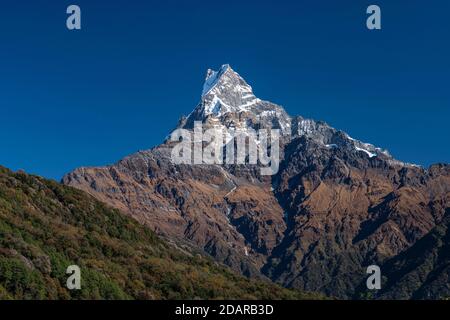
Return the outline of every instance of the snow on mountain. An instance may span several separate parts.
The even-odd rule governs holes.
[[[291,120],[289,116],[281,106],[259,99],[254,95],[252,87],[236,72],[228,65],[228,64],[224,64],[218,71],[208,69],[203,87],[202,94],[200,102],[197,106],[179,127],[188,128],[193,128],[194,121],[200,121],[206,125],[217,126],[222,125],[228,128],[235,128],[244,130],[248,128],[258,129],[263,128],[279,129],[283,135],[289,135],[291,132]]]
[[[200,101],[196,108],[184,119],[179,123],[178,128],[193,129],[195,121],[201,121],[205,127],[215,127],[222,126],[228,128],[233,128],[245,132],[249,127],[257,130],[261,128],[279,129],[282,136],[289,140],[296,137],[305,136],[319,143],[328,149],[345,148],[352,149],[356,152],[364,152],[369,158],[382,157],[396,164],[408,165],[392,158],[388,151],[352,138],[346,133],[330,126],[324,122],[304,118],[300,116],[290,117],[282,107],[271,102],[262,100],[256,97],[251,86],[235,71],[228,64],[224,64],[218,71],[208,69],[205,80]]]
[[[255,97],[251,88],[240,75],[235,72],[227,63],[221,67],[219,71],[208,70],[202,93],[202,104],[204,115],[214,115],[215,117],[219,117],[227,113],[234,112],[245,112],[250,111],[249,107],[261,101]]]
[[[365,149],[355,146],[355,148],[357,151],[361,151],[367,154],[370,158],[375,157],[378,155],[375,153],[373,153]]]

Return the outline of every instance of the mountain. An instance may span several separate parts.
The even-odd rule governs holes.
[[[14,173],[0,166],[0,299],[213,299],[316,299],[322,296],[288,290],[264,281],[249,280],[232,272],[227,268],[185,246],[181,246],[161,240],[151,231],[134,220],[107,206],[81,191],[42,178],[21,173]],[[81,268],[81,290],[67,290],[66,285],[66,267],[76,264]]]
[[[359,284],[366,277],[365,266],[372,264],[381,264],[409,248],[442,221],[445,210],[449,207],[450,167],[446,164],[436,164],[427,169],[397,160],[384,149],[359,141],[321,121],[289,116],[281,106],[257,98],[246,81],[227,64],[217,71],[208,70],[200,101],[190,115],[181,119],[174,131],[181,129],[195,131],[196,123],[202,125],[202,129],[219,128],[239,131],[258,145],[258,150],[264,149],[250,132],[262,129],[278,129],[280,133],[280,163],[273,175],[262,175],[258,164],[175,164],[171,157],[176,144],[171,138],[152,149],[135,153],[112,165],[103,167],[79,168],[63,177],[63,183],[83,190],[113,206],[159,233],[177,242],[195,246],[247,276],[267,277],[284,286],[321,292],[343,298],[353,298]],[[225,133],[225,142],[230,140]],[[275,149],[269,148],[272,155]]]

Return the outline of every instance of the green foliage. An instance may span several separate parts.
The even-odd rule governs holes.
[[[208,258],[195,254],[189,255],[160,240],[153,232],[117,211],[106,206],[83,192],[42,178],[21,173],[14,173],[0,166],[0,299],[219,299],[313,299],[321,296],[288,290],[267,282],[251,280],[237,275]],[[78,265],[82,272],[82,290],[66,290],[66,268],[73,264]]]

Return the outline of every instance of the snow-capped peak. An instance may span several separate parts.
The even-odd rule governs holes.
[[[201,104],[205,115],[211,114],[215,116],[219,116],[231,112],[239,112],[248,111],[249,107],[259,102],[253,93],[251,86],[246,83],[244,79],[227,64],[225,64],[217,71],[208,69],[202,93],[202,99]]]
[[[211,69],[207,69],[207,73],[203,87],[202,96],[206,95],[217,83],[221,76],[230,68],[229,64],[223,64],[219,71],[215,71]]]
[[[214,125],[224,125],[225,127],[242,128],[246,127],[280,129],[283,134],[289,135],[291,131],[290,117],[281,106],[259,99],[254,95],[252,87],[235,71],[227,64],[223,64],[219,70],[208,69],[203,87],[202,94],[200,102],[197,106],[182,123],[181,126],[187,128],[193,128],[194,121],[201,121],[204,123],[211,123]]]

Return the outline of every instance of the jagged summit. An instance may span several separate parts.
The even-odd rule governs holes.
[[[185,128],[192,128],[194,121],[201,121],[207,125],[222,125],[228,128],[246,128],[250,127],[256,129],[264,127],[275,129],[280,129],[283,134],[287,135],[291,133],[291,121],[290,117],[281,106],[260,99],[256,97],[251,86],[235,71],[228,64],[224,64],[217,72],[211,69],[207,70],[206,77],[201,96],[200,102],[187,118],[178,126]]]
[[[219,116],[231,112],[243,112],[248,111],[250,106],[254,105],[260,101],[253,93],[251,86],[236,72],[227,64],[221,66],[220,71],[215,71],[208,69],[202,93],[201,102],[205,116],[211,114],[215,116]]]
[[[238,73],[233,70],[229,64],[225,64],[217,71],[208,68],[207,72],[204,85],[203,87],[202,96],[203,97],[210,93],[214,89],[216,94],[225,94],[230,90],[238,92],[252,93],[252,89],[246,82]]]
[[[221,66],[221,68],[217,71],[210,69],[208,69],[206,74],[204,86],[203,87],[202,96],[205,96],[210,90],[214,88],[224,75],[228,72],[230,73],[229,76],[242,79],[239,74],[238,74],[231,68],[229,64],[225,64]]]

